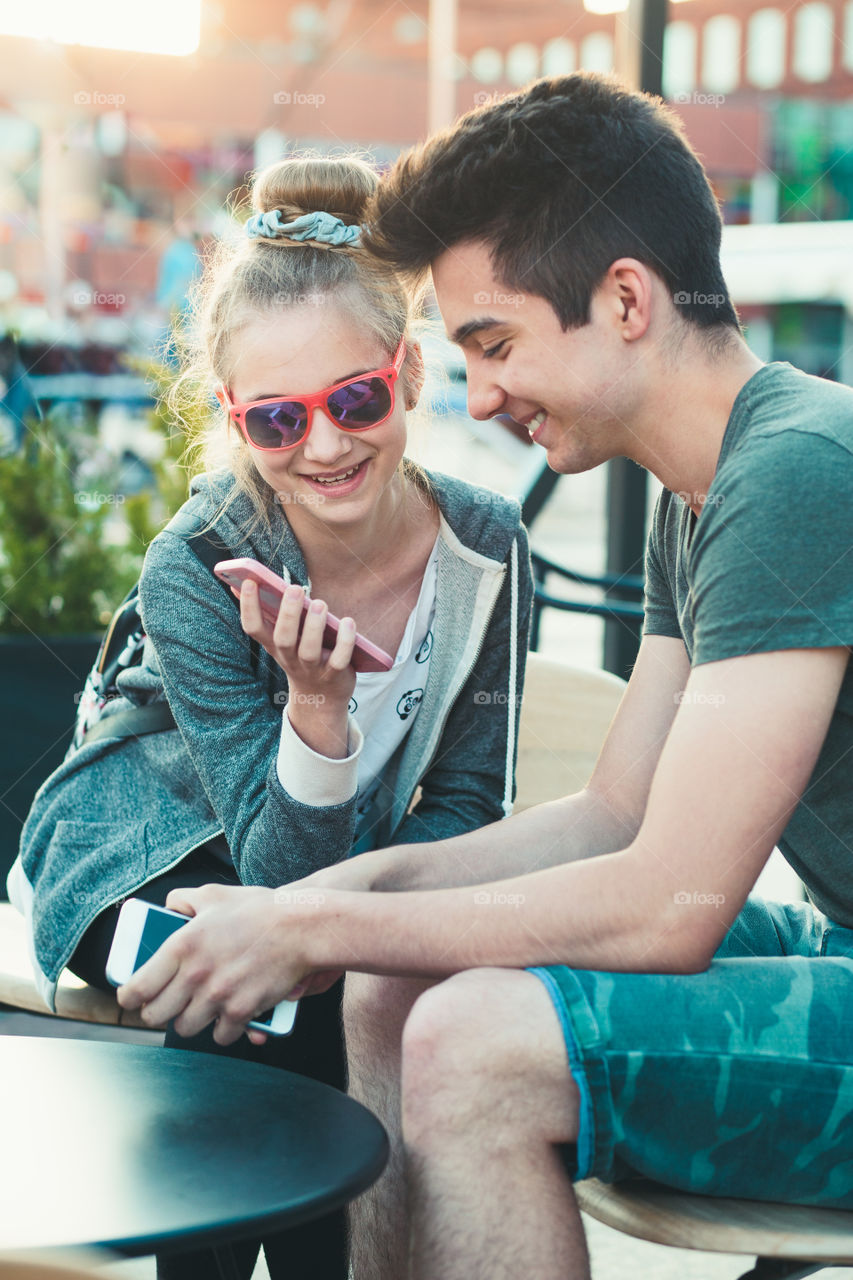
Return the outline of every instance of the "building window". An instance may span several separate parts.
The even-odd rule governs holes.
[[[508,52],[506,62],[507,77],[511,83],[517,86],[522,86],[539,75],[539,51],[533,44],[523,42],[515,45]]]
[[[831,75],[833,50],[833,13],[828,4],[817,2],[804,5],[794,15],[794,26],[793,71],[800,79],[813,83],[824,81]]]
[[[571,74],[576,68],[576,55],[574,43],[564,38],[558,37],[547,42],[544,46],[542,60],[542,74],[548,76],[555,76]],[[853,2],[849,7],[853,14]]]
[[[751,84],[761,89],[771,89],[777,87],[785,77],[786,19],[779,9],[767,8],[755,12],[750,18],[747,30],[747,44],[746,57],[747,77]]]
[[[696,87],[697,32],[693,24],[682,21],[668,23],[665,29],[663,51],[663,92],[665,97],[678,100],[692,94]]]
[[[581,44],[580,53],[580,59],[581,67],[586,70],[606,73],[613,70],[614,48],[612,37],[606,33],[596,32],[585,37]]]
[[[737,87],[739,80],[741,29],[739,21],[731,15],[716,15],[704,25],[702,48],[702,83],[704,88],[717,93],[729,93]]]
[[[494,83],[501,79],[503,72],[503,61],[501,53],[497,49],[490,47],[483,47],[475,52],[471,58],[470,63],[471,72],[477,80],[483,83]]]

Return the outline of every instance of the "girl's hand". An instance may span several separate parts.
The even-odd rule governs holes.
[[[293,999],[306,990],[319,991],[330,974],[313,974],[305,954],[304,939],[315,924],[316,906],[298,900],[279,902],[275,890],[255,887],[210,885],[199,888],[174,890],[167,896],[167,907],[196,918],[172,935],[117,993],[118,1002],[127,1009],[141,1008],[143,1021],[149,1026],[163,1026],[173,1018],[176,1032],[191,1037],[215,1020],[214,1039],[224,1046],[237,1040],[252,1017],[293,994]],[[261,1043],[265,1033],[250,1033],[254,1042]]]
[[[245,581],[240,592],[241,622],[246,633],[258,641],[285,672],[289,682],[288,715],[292,726],[307,745],[320,754],[337,759],[345,758],[348,753],[347,730],[347,708],[355,686],[356,675],[351,663],[356,632],[355,621],[349,617],[341,619],[334,647],[330,651],[322,646],[328,610],[323,600],[311,600],[300,635],[305,589],[293,584],[285,590],[274,627],[262,617],[256,583]]]

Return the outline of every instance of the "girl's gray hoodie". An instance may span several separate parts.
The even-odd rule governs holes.
[[[140,581],[140,607],[147,637],[142,663],[119,676],[121,696],[106,706],[105,715],[167,697],[178,728],[131,739],[103,737],[70,753],[35,796],[8,881],[9,897],[30,921],[31,953],[41,993],[52,1008],[58,976],[94,917],[181,861],[190,851],[223,833],[242,883],[278,887],[347,857],[353,844],[357,799],[327,807],[306,805],[292,798],[277,778],[276,757],[288,679],[264,650],[254,651],[240,625],[238,608],[171,524],[150,543]],[[440,513],[435,620],[428,679],[417,718],[383,773],[374,846],[439,840],[482,826],[511,811],[519,707],[527,648],[532,589],[527,542],[517,502],[441,474],[428,476]],[[224,473],[197,479],[179,517],[197,517],[199,529],[210,523],[235,556],[252,556],[294,582],[309,585],[300,547],[288,524],[276,547],[262,529],[245,536],[253,511],[242,494],[224,514],[216,516],[234,481]],[[421,795],[409,812],[418,784]]]

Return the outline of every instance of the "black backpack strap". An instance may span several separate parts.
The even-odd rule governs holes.
[[[107,716],[103,716],[87,731],[83,740],[83,745],[105,738],[126,738],[135,737],[176,728],[176,724],[168,702],[163,701],[136,707],[131,707]]]

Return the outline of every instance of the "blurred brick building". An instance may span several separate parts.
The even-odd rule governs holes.
[[[221,224],[223,204],[252,168],[294,147],[341,148],[364,146],[381,164],[426,133],[428,0],[326,0],[322,3],[283,3],[279,0],[203,0],[198,49],[185,57],[125,52],[0,35],[3,76],[0,109],[0,267],[25,301],[39,301],[52,258],[62,256],[65,283],[87,282],[92,307],[118,314],[153,301],[162,252],[180,226],[202,236]],[[760,0],[685,0],[671,5],[665,43],[664,85],[734,222],[850,218],[853,207],[853,4],[848,0],[797,0],[783,7]],[[458,112],[543,74],[561,74],[580,67],[607,72],[613,65],[615,16],[588,11],[579,0],[459,0],[455,95]]]

